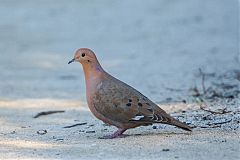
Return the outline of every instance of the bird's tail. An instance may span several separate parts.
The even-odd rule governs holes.
[[[186,124],[182,122],[180,122],[180,121],[173,118],[171,118],[171,122],[170,125],[173,125],[187,131],[192,131],[192,128]]]

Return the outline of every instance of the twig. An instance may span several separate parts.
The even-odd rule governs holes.
[[[227,111],[226,112],[227,108],[222,109],[219,111],[213,111],[208,109],[204,109],[206,108],[204,107],[200,104],[200,109],[205,110],[203,111],[209,112],[213,114],[224,114],[233,112],[231,111]]]
[[[204,128],[218,128],[222,126],[220,125],[213,125],[211,126],[197,126],[195,127]]]
[[[219,125],[231,122],[233,120],[231,119],[226,121],[213,123],[207,124],[211,126],[212,125]]]
[[[211,123],[205,124],[209,126],[197,126],[195,125],[190,127],[194,128],[198,128],[196,127],[203,128],[217,128],[221,127],[221,123],[222,124],[228,123],[232,121],[232,119],[229,120],[221,122]]]
[[[166,90],[179,92],[184,91],[182,89],[178,89],[167,87],[165,87]]]
[[[86,125],[88,123],[84,122],[82,123],[78,123],[73,125],[62,127],[65,128],[70,128],[75,127],[81,125]]]
[[[61,113],[66,111],[63,110],[58,110],[54,111],[47,111],[41,112],[35,115],[33,118],[37,118],[41,116],[46,115],[57,113]]]
[[[201,68],[199,68],[200,75],[202,76],[202,80],[201,83],[204,95],[205,94],[206,94],[205,81],[205,73],[202,72]]]
[[[197,104],[199,105],[201,110],[212,113],[213,114],[224,114],[233,112],[231,111],[227,111],[227,108],[222,109],[219,111],[213,111],[209,109],[205,109],[205,108],[209,108],[205,102],[204,103],[203,99],[199,98],[201,99],[195,99],[197,100]]]

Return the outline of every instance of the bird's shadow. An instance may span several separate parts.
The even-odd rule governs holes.
[[[177,135],[190,135],[193,133],[191,132],[163,132],[159,133],[153,132],[146,132],[148,133],[144,133],[128,134],[123,134],[123,136],[117,138],[113,138],[113,139],[117,139],[132,138],[137,137],[141,138],[139,137],[155,136],[163,136],[165,137]],[[97,138],[100,139],[104,139],[101,137]]]
[[[193,133],[189,132],[163,132],[159,133],[153,132],[152,133],[148,133],[134,134],[125,134],[127,138],[128,137],[137,137],[152,136],[157,136],[155,135],[164,136],[179,135],[190,135]]]

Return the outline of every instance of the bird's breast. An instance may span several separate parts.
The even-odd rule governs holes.
[[[95,101],[94,98],[97,92],[100,88],[101,86],[102,88],[102,82],[98,80],[94,79],[88,79],[90,80],[86,81],[86,94],[88,106],[90,110],[93,114],[94,116],[103,121],[106,123],[109,123],[107,122],[106,122],[105,118],[96,110],[96,106],[93,104],[95,104],[94,101]]]

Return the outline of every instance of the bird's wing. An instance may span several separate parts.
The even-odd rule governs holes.
[[[130,86],[116,79],[112,79],[110,80],[106,80],[102,82],[93,96],[93,104],[97,111],[105,117],[113,121],[124,123],[130,123],[128,122],[145,124],[156,123],[166,123],[170,122],[171,118],[169,115],[146,97],[136,90]]]

